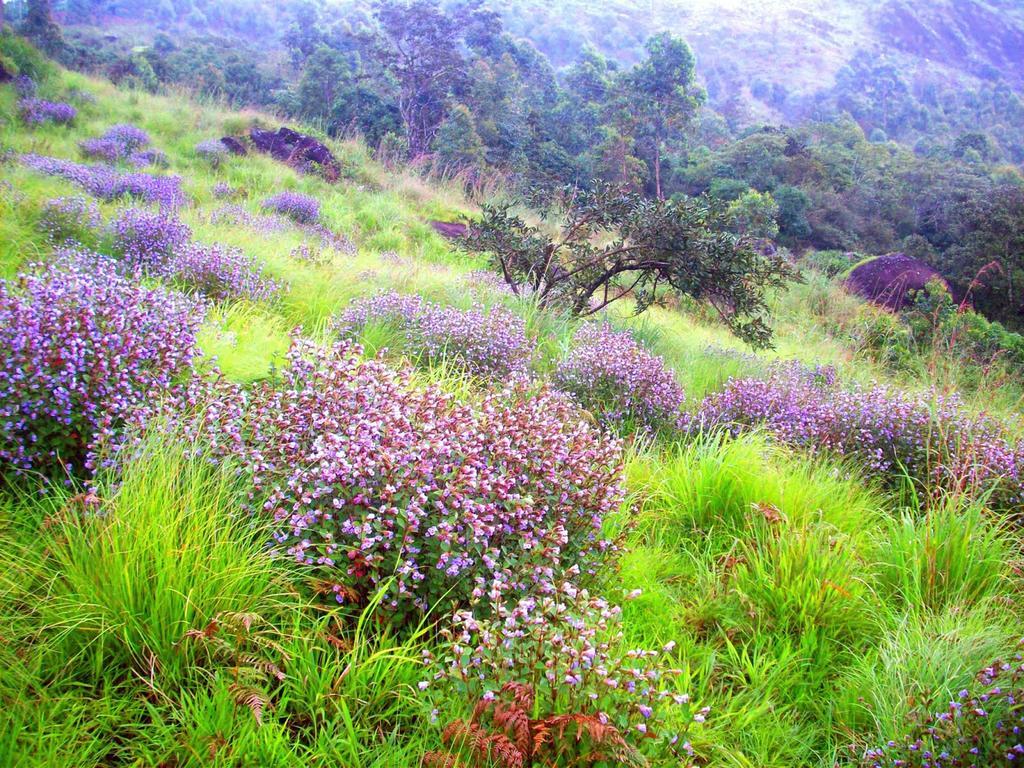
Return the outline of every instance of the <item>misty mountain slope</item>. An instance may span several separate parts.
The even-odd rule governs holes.
[[[1018,64],[1024,57],[1024,11],[1018,3],[975,0],[941,0],[933,3],[914,0],[791,0],[785,3],[745,2],[738,0],[618,0],[600,4],[577,0],[555,5],[534,0],[494,0],[493,5],[502,9],[509,28],[533,40],[557,65],[571,62],[582,46],[590,43],[608,56],[628,62],[636,59],[646,37],[664,28],[685,37],[694,49],[713,105],[738,111],[746,119],[780,117],[793,110],[772,86],[781,86],[796,102],[833,85],[842,69],[858,50],[892,61],[904,76],[914,80],[936,79],[977,85],[982,81],[1005,80],[1019,89],[1022,75]]]

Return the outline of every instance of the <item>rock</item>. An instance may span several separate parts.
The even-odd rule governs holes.
[[[4,61],[2,57],[0,57],[0,83],[8,82],[14,79],[13,73],[7,70],[4,65]]]
[[[341,168],[334,156],[326,146],[314,138],[282,126],[276,132],[254,128],[250,132],[250,137],[256,149],[303,172],[319,172],[330,182],[337,181],[341,174]]]
[[[243,142],[238,138],[231,136],[221,137],[221,142],[231,154],[241,156],[247,155],[248,150]]]
[[[851,271],[845,282],[846,287],[853,292],[887,309],[895,311],[911,304],[913,300],[913,293],[924,289],[931,280],[939,279],[952,294],[952,288],[939,272],[925,263],[900,252],[877,257],[858,266]]]
[[[449,239],[460,239],[468,236],[470,230],[466,224],[455,222],[444,222],[435,220],[429,222],[432,228],[442,236]]]

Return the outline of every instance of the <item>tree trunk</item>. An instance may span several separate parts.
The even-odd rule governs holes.
[[[656,139],[655,144],[654,169],[657,200],[662,201],[664,198],[662,190],[660,165],[661,163],[661,142]]]

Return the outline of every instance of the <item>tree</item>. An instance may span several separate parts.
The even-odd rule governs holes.
[[[342,53],[321,44],[308,56],[295,92],[293,108],[301,117],[324,120],[330,116],[341,93],[351,85],[352,73],[348,58]]]
[[[379,26],[379,32],[370,44],[369,53],[387,78],[393,78],[396,88],[396,102],[406,131],[410,157],[416,158],[429,152],[434,136],[444,119],[447,96],[453,85],[464,77],[466,64],[460,51],[460,29],[457,18],[446,14],[431,0],[415,0],[407,5],[378,0],[374,6],[374,14]]]
[[[442,166],[455,170],[476,170],[483,164],[485,147],[481,138],[476,129],[473,116],[465,105],[458,104],[452,109],[438,131],[434,144],[435,153]]]
[[[541,307],[562,306],[578,317],[592,314],[623,298],[633,297],[638,313],[663,300],[666,289],[708,302],[736,335],[754,346],[771,346],[771,332],[767,322],[766,290],[795,278],[795,273],[782,258],[756,252],[745,239],[727,231],[727,213],[710,198],[682,198],[670,201],[646,199],[600,183],[588,192],[565,188],[560,212],[559,235],[554,238],[510,212],[510,204],[484,205],[481,220],[473,226],[464,243],[472,250],[490,254],[513,292],[531,294]]]
[[[654,177],[655,195],[660,200],[664,198],[661,173],[663,153],[666,142],[690,124],[704,100],[704,93],[695,86],[695,61],[692,51],[682,39],[665,32],[650,38],[645,45],[648,57],[626,77],[627,101],[640,129],[638,139],[643,146],[647,147]]]
[[[779,213],[779,207],[769,192],[760,193],[754,190],[748,190],[729,205],[728,212],[734,231],[741,235],[760,240],[772,240],[779,234],[779,226],[777,220]]]
[[[55,55],[61,51],[64,45],[59,26],[53,20],[50,0],[28,0],[26,15],[22,27],[23,34],[35,43],[42,51],[51,56]]]

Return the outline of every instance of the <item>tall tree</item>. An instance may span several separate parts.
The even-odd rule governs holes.
[[[59,27],[53,20],[50,0],[28,0],[27,10],[22,30],[24,34],[36,44],[41,50],[50,55],[58,53],[63,47],[63,39]]]
[[[433,0],[415,0],[407,4],[378,0],[374,6],[374,14],[379,26],[379,32],[372,41],[368,52],[381,69],[384,76],[394,80],[397,106],[406,130],[410,157],[415,158],[429,152],[433,139],[445,117],[447,96],[452,87],[465,76],[466,63],[460,51],[460,27],[457,18],[444,13]]]
[[[681,39],[666,32],[650,37],[646,44],[647,58],[627,75],[625,85],[630,109],[637,121],[639,143],[646,148],[653,171],[655,192],[657,199],[664,199],[661,174],[664,149],[667,141],[678,134],[690,124],[705,99],[703,92],[695,86],[695,61],[691,48]]]

